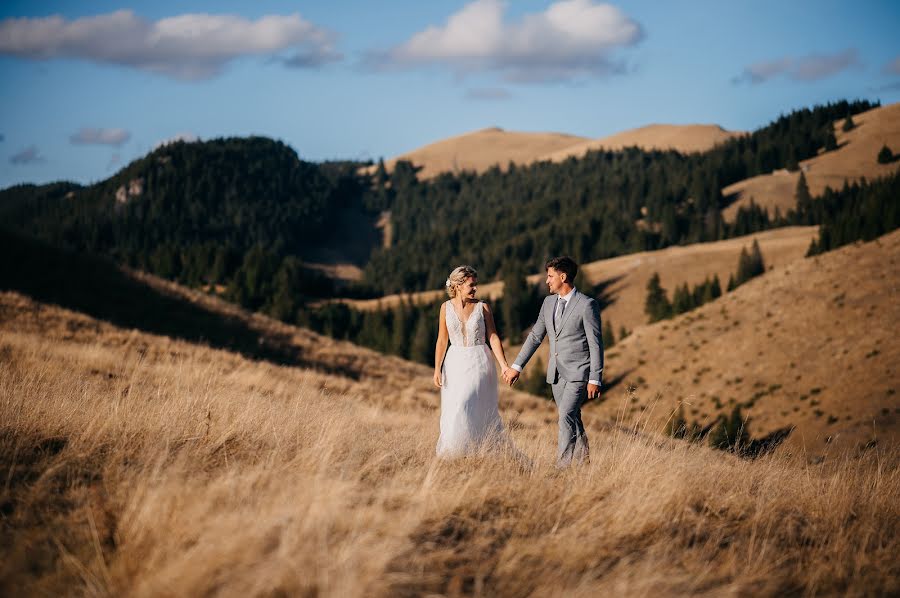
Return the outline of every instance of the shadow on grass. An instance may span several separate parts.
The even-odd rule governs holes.
[[[0,290],[13,290],[29,296],[37,301],[55,304],[125,328],[131,328],[236,352],[248,358],[264,360],[283,365],[303,367],[351,378],[358,379],[359,373],[350,368],[323,362],[303,353],[302,348],[295,345],[288,336],[254,329],[245,319],[221,313],[168,294],[132,277],[107,258],[61,250],[46,243],[0,228]]]

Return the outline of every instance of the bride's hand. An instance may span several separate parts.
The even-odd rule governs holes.
[[[436,387],[441,388],[442,386],[442,376],[441,371],[437,370],[434,373],[433,378],[433,382]]]

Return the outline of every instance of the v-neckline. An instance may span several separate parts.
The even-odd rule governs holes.
[[[464,331],[470,318],[474,315],[475,310],[474,306],[472,311],[466,319],[461,318],[459,313],[456,308],[454,303],[451,299],[451,306],[458,321],[461,323],[463,329]]]

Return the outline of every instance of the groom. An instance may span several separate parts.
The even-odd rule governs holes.
[[[551,259],[545,265],[547,276],[546,282],[551,293],[544,301],[536,321],[512,366],[503,377],[512,386],[549,331],[550,347],[546,381],[551,385],[559,416],[557,467],[566,468],[573,460],[580,463],[588,459],[589,453],[588,441],[581,417],[581,407],[584,402],[599,397],[603,365],[603,353],[599,304],[594,299],[578,292],[573,283],[579,267],[571,257],[565,256]]]

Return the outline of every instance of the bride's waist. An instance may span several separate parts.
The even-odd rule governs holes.
[[[449,348],[451,350],[469,351],[474,350],[482,350],[488,347],[485,343],[477,343],[472,345],[465,345],[451,344]]]

